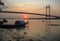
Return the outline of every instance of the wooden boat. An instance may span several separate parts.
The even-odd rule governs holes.
[[[24,20],[19,20],[15,21],[15,24],[3,24],[4,22],[8,22],[4,19],[3,21],[0,21],[0,28],[9,29],[20,28],[18,29],[23,28],[25,28],[25,25],[29,22],[22,21]]]

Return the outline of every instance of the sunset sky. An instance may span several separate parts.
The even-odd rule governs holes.
[[[9,7],[4,10],[18,11],[21,12],[19,11],[29,12],[33,12],[38,13],[45,14],[45,9],[46,5],[50,5],[51,7],[51,14],[54,15],[60,15],[60,8],[59,10],[60,6],[60,0],[2,0],[2,2],[4,2],[6,6],[7,6]]]
[[[51,6],[51,12],[50,13],[51,13],[51,15],[60,16],[60,0],[2,0],[2,2],[4,2],[5,6],[8,6],[9,7],[2,10],[8,10],[8,11],[17,11],[17,12],[31,12],[32,13],[46,14],[46,5],[50,5]],[[32,33],[30,33],[34,35],[36,32],[45,34],[43,32],[45,31],[45,28],[46,26],[45,26],[46,22],[43,22],[41,20],[33,20],[31,21],[29,20],[30,23],[29,23],[29,26],[31,26],[31,28],[30,29],[28,29],[29,34],[30,32],[29,30],[31,30]],[[20,15],[20,14],[10,14],[10,13],[5,13],[5,14],[4,13],[0,13],[0,18],[22,18],[23,17],[23,18],[31,18],[32,17],[32,18],[41,18],[41,17],[45,17],[45,16],[37,16],[35,15],[34,17],[33,15],[23,14],[23,15]],[[60,28],[60,26],[57,27],[56,25],[56,28],[53,26],[53,27],[51,27],[52,29],[51,32],[53,32],[54,33],[54,30],[55,32],[58,31],[60,33],[59,31],[60,31],[60,30],[58,30]],[[59,21],[56,21],[56,20],[55,21],[53,20],[53,22],[50,23],[54,24],[54,22],[56,23],[60,23],[60,20]],[[10,20],[9,23],[13,23]],[[57,36],[55,34],[52,34],[55,35],[54,37]],[[25,21],[28,21],[28,20],[25,20]],[[50,26],[47,24],[48,25],[47,27]],[[56,29],[56,28],[58,28],[58,29]],[[44,35],[43,37],[45,37]],[[14,23],[14,20],[13,20]],[[55,30],[57,30],[55,31]],[[51,35],[49,34],[49,35]],[[19,19],[20,20],[20,19]],[[44,20],[43,21],[44,21]],[[50,21],[49,21],[50,22]],[[53,27],[54,27],[54,28]],[[59,27],[59,28],[58,27]],[[24,30],[25,31],[25,30]],[[35,33],[34,32],[35,32]],[[34,33],[34,34],[33,33]],[[57,34],[57,33],[56,34]],[[52,37],[53,37],[53,36]]]

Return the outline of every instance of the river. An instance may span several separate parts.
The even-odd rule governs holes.
[[[0,39],[2,41],[3,40],[3,41],[8,41],[11,40],[11,41],[17,41],[16,39],[17,39],[17,37],[19,37],[24,39],[20,39],[22,41],[24,40],[24,41],[30,41],[27,39],[34,40],[34,41],[39,41],[39,40],[42,40],[42,41],[59,41],[60,40],[60,37],[59,36],[60,36],[60,26],[54,26],[54,25],[52,26],[51,25],[49,26],[48,24],[49,24],[49,21],[47,20],[47,25],[46,25],[46,20],[29,20],[29,27],[26,27],[25,29],[2,29],[0,28]],[[60,24],[60,20],[50,20],[50,24],[57,24],[57,25]],[[12,21],[11,23],[15,22],[13,20],[10,20],[9,22]],[[49,28],[49,27],[51,27]],[[47,27],[46,27],[47,26]]]

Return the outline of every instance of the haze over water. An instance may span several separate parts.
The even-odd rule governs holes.
[[[2,2],[4,2],[6,6],[7,6],[9,7],[2,10],[6,10],[10,11],[23,12],[31,12],[36,13],[45,14],[46,13],[45,9],[46,11],[46,5],[50,5],[51,7],[51,15],[55,15],[60,16],[60,8],[59,10],[60,4],[60,0],[2,0]],[[47,36],[46,37],[47,38],[46,41],[55,41],[59,41],[60,37],[59,38],[60,34],[60,26],[50,26],[50,32],[45,32],[47,31],[46,25],[46,21],[45,19],[43,23],[43,20],[29,20],[29,28],[25,28],[27,29],[21,31],[21,33],[26,32],[29,34],[26,36],[32,37],[30,38],[34,37],[43,38],[44,37],[45,39],[45,35],[48,33],[50,34]],[[7,13],[3,14],[5,13],[0,13],[0,18],[29,18],[33,17],[34,18],[38,17],[36,18],[46,17],[44,16],[30,15],[26,14],[22,15],[18,14],[9,14]],[[60,20],[51,20],[51,24],[60,24]],[[14,24],[14,21],[16,20],[9,20],[8,24],[9,23],[10,24]],[[14,33],[16,31],[16,34],[17,32],[14,28]],[[48,24],[47,25],[49,28]],[[8,36],[10,37],[9,34]],[[19,20],[21,19],[17,19]],[[48,21],[48,23],[49,23],[49,22]],[[6,29],[6,31],[7,31],[7,30]],[[22,33],[22,35],[23,35],[23,34]],[[5,36],[4,35],[4,37],[5,37]],[[9,37],[9,39],[10,39],[10,38]],[[56,39],[57,40],[55,40],[55,39]]]

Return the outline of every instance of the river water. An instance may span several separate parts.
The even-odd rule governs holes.
[[[60,20],[50,20],[50,25],[48,20],[47,19],[47,23],[46,25],[46,20],[29,20],[29,28],[28,26],[24,29],[4,29],[0,28],[0,41],[19,41],[17,39],[19,36],[20,41],[41,41],[39,40],[44,41],[60,41],[60,36],[59,38],[60,34],[60,28],[59,23],[60,25]],[[53,26],[55,25],[51,26],[51,24],[57,24],[59,26]],[[11,21],[11,23],[12,23],[12,22]],[[48,24],[49,24],[49,25],[48,26]],[[50,27],[50,28],[49,29],[49,27]]]
[[[50,24],[49,25],[49,20],[45,21],[47,20],[28,20],[29,22],[29,26],[26,26],[25,29],[4,29],[0,28],[0,41],[60,41],[60,20],[50,20]],[[20,17],[21,19],[22,16],[15,14],[17,15],[11,14],[5,14],[7,15],[1,14],[3,16],[0,16],[1,17],[5,18],[6,17],[12,18],[12,16],[16,16],[14,17],[19,18]],[[15,24],[13,23],[17,20],[21,20],[19,19],[6,19],[9,21],[8,24]],[[51,25],[52,24],[54,25]]]

